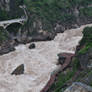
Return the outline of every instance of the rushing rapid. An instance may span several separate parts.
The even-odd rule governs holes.
[[[35,41],[36,47],[35,49],[29,49],[29,44],[25,45],[21,45],[17,46],[15,51],[4,55],[2,56],[0,56],[0,92],[40,92],[42,88],[46,85],[50,78],[51,73],[60,66],[56,65],[56,63],[58,62],[57,59],[58,59],[57,54],[63,52],[75,53],[76,47],[81,39],[82,37],[82,31],[85,26],[81,26],[80,28],[75,29],[67,30],[63,33],[58,33],[54,40],[50,41],[46,41],[36,42]],[[25,70],[23,75],[11,75],[12,71],[22,64],[24,64],[24,70]],[[91,24],[89,25],[85,25],[88,26],[92,26]]]

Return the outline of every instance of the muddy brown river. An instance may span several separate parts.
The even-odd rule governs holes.
[[[15,51],[4,55],[2,56],[0,56],[0,92],[40,92],[44,87],[46,85],[50,78],[51,73],[55,70],[59,68],[59,66],[55,64],[59,61],[56,60],[58,59],[57,54],[63,52],[75,53],[76,46],[77,46],[82,37],[82,31],[85,26],[92,26],[92,24],[88,24],[88,25],[81,26],[80,28],[75,29],[67,30],[63,33],[58,33],[54,40],[50,41],[47,41],[35,42],[36,46],[36,48],[31,50],[28,48],[29,44],[25,45],[21,45],[17,46]],[[16,67],[20,65],[20,64],[24,64],[25,71],[23,75],[17,75],[19,76],[11,75],[11,73]]]

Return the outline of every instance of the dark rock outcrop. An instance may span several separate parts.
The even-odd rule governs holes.
[[[29,49],[34,49],[35,48],[35,44],[33,43],[31,43],[29,47]]]
[[[63,65],[66,59],[66,57],[64,56],[61,55],[63,54],[58,54],[58,63],[62,65],[62,63]]]
[[[58,61],[60,61],[57,63],[62,65],[62,69],[65,68],[67,67],[71,61],[73,56],[74,56],[74,54],[68,53],[59,53],[58,56],[59,57]],[[65,67],[65,66],[66,66],[66,67]]]
[[[31,36],[33,38],[31,40],[32,42],[37,41],[48,41],[53,40],[56,34],[57,33],[44,32],[43,30],[43,33],[36,33]]]
[[[83,83],[88,84],[86,85],[91,85],[92,83],[92,73],[91,72],[87,74],[85,74],[87,75],[83,77],[80,81]]]
[[[22,64],[18,66],[11,74],[12,75],[19,75],[24,74],[24,64]]]
[[[79,61],[82,69],[84,69],[84,70],[88,68],[92,68],[92,48],[90,48],[87,52],[78,56]]]
[[[10,5],[9,7],[10,0],[0,0],[0,9],[8,11],[10,10]]]
[[[65,92],[92,92],[92,87],[89,86],[80,82],[74,82],[71,86],[64,91]]]
[[[55,82],[58,74],[62,71],[67,68],[67,67],[70,63],[72,58],[74,55],[75,54],[67,53],[59,53],[61,54],[57,54],[59,55],[66,58],[65,62],[64,62],[58,70],[54,71],[53,72],[51,75],[50,79],[47,84],[41,91],[42,92],[54,92],[50,90],[51,85]]]
[[[14,44],[13,46],[13,41],[8,41],[8,40],[4,42],[0,45],[0,55],[6,54],[12,51],[15,51]]]

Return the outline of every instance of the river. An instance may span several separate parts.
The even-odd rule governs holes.
[[[63,52],[75,53],[76,47],[81,39],[82,37],[82,31],[85,26],[92,26],[92,24],[88,24],[88,25],[81,26],[80,28],[75,29],[67,30],[63,33],[59,33],[52,41],[47,41],[35,42],[36,46],[36,48],[31,50],[28,48],[29,44],[25,45],[22,45],[22,44],[16,47],[16,50],[13,52],[11,52],[2,56],[0,56],[0,92],[40,92],[44,87],[46,85],[50,78],[51,73],[59,67],[56,63],[58,58],[57,54]],[[11,75],[12,71],[18,66],[21,64],[25,64],[24,65],[25,70],[23,75],[19,75],[15,76],[16,75]]]

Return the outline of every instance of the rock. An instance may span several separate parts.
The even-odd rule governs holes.
[[[71,86],[64,91],[65,92],[92,92],[92,87],[89,86],[80,82],[76,82],[71,85],[73,86]]]
[[[87,66],[90,70],[92,67],[92,59],[90,59]]]
[[[90,48],[87,52],[78,56],[79,61],[82,69],[84,69],[84,70],[88,68],[92,68],[92,48]]]
[[[84,83],[88,85],[91,85],[92,83],[92,71],[88,72],[87,74],[85,74],[84,78],[83,76],[81,80],[80,78],[80,82]]]
[[[48,41],[53,40],[56,34],[55,33],[51,33],[47,32],[44,34],[44,32],[42,33],[36,33],[31,36],[32,37],[31,41],[33,42],[36,41],[34,42],[39,41]]]
[[[0,46],[0,55],[6,54],[10,52],[15,50],[14,46],[10,44],[11,42],[6,43],[8,42],[6,42],[4,43]]]
[[[78,58],[82,69],[86,70],[87,69],[88,59],[88,53],[84,53],[86,54],[79,55],[79,57]]]
[[[54,29],[55,31],[55,32],[59,33],[63,33],[65,31],[65,27],[62,25],[58,23],[57,23]]]
[[[18,66],[11,74],[12,75],[17,75],[24,74],[24,64],[22,64]]]
[[[58,63],[62,65],[62,63],[63,65],[66,59],[66,57],[61,54],[58,54],[59,59],[58,57]]]
[[[8,11],[10,10],[10,4],[9,6],[10,0],[0,0],[0,9]]]
[[[29,49],[34,49],[35,48],[35,44],[33,43],[31,43],[29,47]]]

